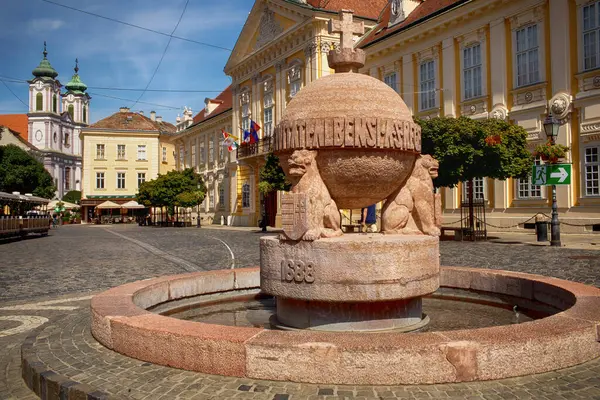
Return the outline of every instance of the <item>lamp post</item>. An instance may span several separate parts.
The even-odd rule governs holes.
[[[200,208],[201,203],[200,198],[200,196],[198,196],[197,211],[197,228],[199,228],[201,227]],[[200,194],[201,186],[198,182],[197,189],[198,187],[198,191]]]
[[[550,242],[551,246],[561,246],[560,233],[560,223],[558,217],[556,194],[556,185],[552,185],[552,206],[551,229],[551,238]],[[549,139],[552,146],[555,144],[555,141],[558,136],[560,126],[560,122],[549,113],[544,122],[544,129],[546,134]]]

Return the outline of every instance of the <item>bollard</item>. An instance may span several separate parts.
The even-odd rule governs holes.
[[[536,231],[537,241],[540,242],[548,241],[548,224],[546,220],[538,215],[536,215],[535,222],[535,227]]]

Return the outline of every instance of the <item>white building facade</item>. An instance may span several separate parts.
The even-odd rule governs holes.
[[[81,190],[82,154],[80,135],[81,129],[89,124],[89,112],[90,97],[86,92],[87,86],[79,79],[77,60],[74,74],[70,82],[65,86],[66,92],[62,94],[60,81],[55,78],[59,75],[52,67],[47,59],[46,47],[44,47],[44,57],[37,68],[32,71],[34,78],[29,83],[28,137],[31,144],[38,148],[42,154],[44,165],[53,178],[57,189],[55,196],[60,199],[70,190]]]

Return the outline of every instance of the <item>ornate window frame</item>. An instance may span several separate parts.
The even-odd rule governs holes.
[[[539,84],[545,82],[547,73],[546,68],[546,36],[545,34],[547,21],[545,19],[545,5],[543,4],[532,8],[524,12],[510,18],[512,49],[513,89],[519,89],[525,87]],[[538,70],[539,76],[537,82],[529,82],[523,85],[518,85],[517,62],[517,32],[534,25],[537,25]]]
[[[247,181],[242,184],[242,208],[248,209],[251,208],[252,204],[252,189],[250,184]]]
[[[304,83],[303,64],[302,60],[298,59],[293,59],[289,64],[286,72],[288,88],[287,93],[288,101],[295,96],[296,93],[303,87]]]
[[[273,76],[269,75],[266,75],[263,80],[261,84],[262,88],[262,114],[263,112],[262,126],[263,136],[268,137],[272,135],[273,131],[274,122],[275,102],[275,85]]]
[[[251,91],[248,86],[244,86],[244,87],[240,89],[239,97],[240,111],[240,124],[242,131],[249,130],[250,126],[250,122],[252,117],[251,95]]]

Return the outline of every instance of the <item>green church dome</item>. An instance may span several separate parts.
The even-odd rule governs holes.
[[[79,69],[78,66],[78,61],[76,58],[76,65],[74,69],[75,73],[72,77],[70,81],[65,85],[65,87],[68,93],[83,94],[87,89],[87,85],[84,84],[81,80],[78,74]]]
[[[48,77],[54,79],[58,74],[51,65],[47,59],[46,42],[44,42],[44,51],[43,53],[44,57],[41,61],[39,65],[31,73],[36,77]]]

